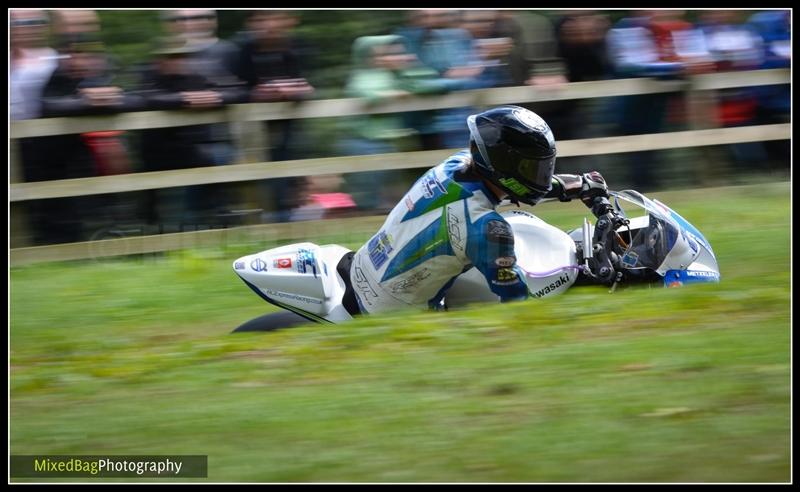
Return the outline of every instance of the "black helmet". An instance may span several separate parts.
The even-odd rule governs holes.
[[[467,121],[470,133],[470,146],[473,160],[479,173],[488,180],[508,193],[512,198],[533,206],[550,191],[556,156],[556,148],[553,134],[546,122],[536,114],[524,108],[510,105],[491,109],[468,117]]]

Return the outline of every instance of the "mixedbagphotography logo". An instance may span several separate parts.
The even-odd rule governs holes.
[[[12,455],[10,462],[10,476],[14,478],[37,478],[76,477],[87,478],[116,477],[148,477],[171,478],[207,477],[207,455],[148,455],[114,456],[93,455],[85,456],[51,455]]]

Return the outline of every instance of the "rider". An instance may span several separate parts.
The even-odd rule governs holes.
[[[554,174],[556,147],[553,134],[545,121],[533,112],[518,106],[501,106],[469,117],[467,121],[470,133],[469,148],[456,153],[425,173],[394,208],[379,231],[356,252],[347,254],[337,267],[341,275],[351,281],[344,298],[344,305],[350,314],[373,313],[409,306],[427,306],[437,309],[443,306],[444,295],[457,276],[475,266],[484,276],[491,290],[504,302],[527,298],[528,290],[514,253],[514,237],[510,226],[494,208],[504,199],[534,205],[544,198],[558,198],[561,202],[579,198],[597,215],[606,212],[607,185],[601,175],[595,171],[581,175]]]

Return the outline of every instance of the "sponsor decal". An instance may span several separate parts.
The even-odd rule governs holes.
[[[235,270],[241,270],[245,269],[245,262],[235,262],[234,267]]]
[[[498,180],[502,183],[503,187],[504,186],[513,192],[518,195],[524,195],[532,191],[514,178],[502,178]]]
[[[504,286],[516,285],[518,282],[518,280],[510,281],[502,281],[492,280],[491,282],[493,285]]]
[[[535,292],[532,292],[532,296],[538,298],[542,297],[555,290],[569,283],[570,279],[569,274],[559,276],[557,280],[553,282],[541,289]]]
[[[694,236],[691,232],[686,231],[685,229],[681,228],[681,233],[684,240],[688,243],[694,254],[697,254],[699,250],[699,246]]]
[[[513,209],[515,210],[510,210],[511,213],[515,215],[521,215],[530,218],[535,219],[539,219],[534,215],[526,211],[519,210]]]
[[[413,200],[408,196],[406,196],[404,200],[404,202],[408,211],[413,211],[415,207],[415,204]]]
[[[367,245],[367,249],[370,260],[375,270],[379,270],[386,261],[389,255],[393,250],[391,243],[391,237],[387,235],[384,231],[380,231],[377,235],[372,238]]]
[[[322,300],[308,297],[296,294],[276,291],[269,289],[263,289],[266,294],[270,296],[275,297],[292,300],[299,301],[304,303],[321,305],[323,302]]]
[[[699,283],[720,282],[720,275],[717,273],[712,271],[698,270],[670,270],[665,273],[664,280],[665,287],[678,287],[686,284]]]
[[[414,273],[409,276],[390,285],[390,291],[395,294],[409,293],[422,281],[431,276],[431,272],[428,268],[424,268]]]
[[[458,249],[463,253],[464,249],[463,239],[461,233],[461,222],[459,218],[456,214],[451,212],[449,207],[446,208],[447,220],[447,225],[451,245],[454,249]]]
[[[487,235],[489,240],[497,243],[506,244],[513,244],[514,240],[512,231],[509,224],[507,222],[499,220],[491,220],[487,222]]]
[[[629,251],[624,255],[620,261],[622,265],[629,268],[633,268],[637,264],[638,260],[638,254],[633,251]]]
[[[292,259],[290,258],[281,258],[273,260],[273,267],[276,268],[284,269],[288,268],[292,268]]]
[[[432,171],[424,176],[423,177],[421,183],[423,195],[424,197],[429,199],[434,197],[437,189],[442,194],[447,194],[447,189],[437,180],[433,171]]]
[[[250,265],[251,269],[257,272],[267,271],[267,266],[266,262],[259,258],[252,260]]]
[[[313,251],[305,249],[299,249],[297,253],[297,271],[300,273],[307,273],[310,268],[315,278],[317,277],[317,268],[316,259]]]
[[[360,302],[364,302],[371,306],[373,305],[372,300],[373,299],[378,297],[378,295],[365,275],[362,269],[358,266],[354,266],[353,273],[354,287],[359,295],[357,297]]]
[[[498,281],[503,282],[510,282],[518,280],[518,274],[511,268],[501,268],[497,270],[497,274],[496,276]]]
[[[499,257],[495,259],[495,264],[499,267],[511,267],[515,264],[516,260],[516,257],[512,256],[506,256],[502,257]]]
[[[548,127],[545,121],[540,117],[534,113],[530,111],[524,110],[514,110],[513,112],[518,119],[527,126],[535,130],[543,133],[547,131]]]

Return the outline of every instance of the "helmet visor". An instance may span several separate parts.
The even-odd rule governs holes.
[[[528,158],[524,157],[520,160],[518,167],[518,172],[523,179],[523,183],[534,188],[538,191],[549,191],[551,187],[552,175],[553,177],[556,155],[550,157],[541,159]]]

